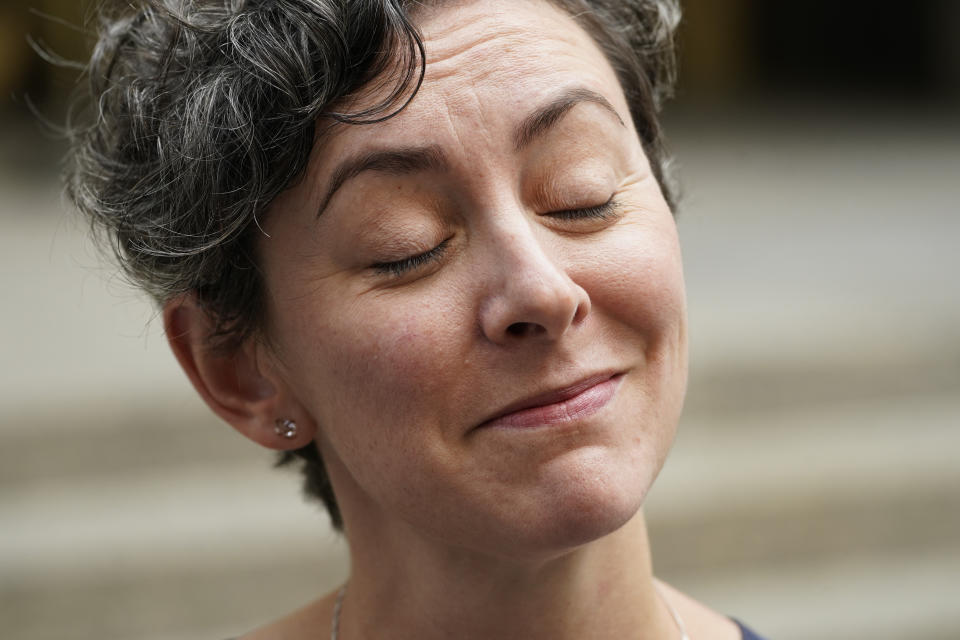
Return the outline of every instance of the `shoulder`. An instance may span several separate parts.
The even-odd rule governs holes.
[[[233,640],[271,640],[316,637],[318,628],[329,630],[332,619],[332,614],[337,592],[334,591],[275,621],[269,623]]]
[[[664,595],[669,602],[677,611],[683,620],[690,638],[695,638],[705,640],[751,640],[750,636],[743,635],[740,626],[730,618],[717,612],[659,580],[658,582]]]

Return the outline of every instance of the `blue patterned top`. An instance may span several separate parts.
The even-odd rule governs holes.
[[[742,640],[765,640],[764,638],[758,635],[743,624],[739,620],[733,619],[733,621],[737,624],[741,631],[742,636]]]

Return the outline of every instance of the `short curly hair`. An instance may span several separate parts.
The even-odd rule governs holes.
[[[90,220],[95,235],[111,248],[126,276],[160,304],[191,291],[216,324],[210,347],[230,351],[262,329],[264,284],[252,250],[260,220],[275,197],[303,175],[322,118],[358,125],[389,119],[414,97],[424,74],[425,54],[415,20],[418,5],[443,5],[441,0],[216,0],[141,0],[136,6],[126,1],[100,10],[99,36],[87,70],[88,90],[75,104],[66,181],[67,195]],[[674,35],[681,15],[677,0],[545,0],[567,12],[591,35],[616,71],[640,139],[669,204],[674,194],[667,179],[668,160],[657,116],[663,101],[671,94],[675,75]],[[301,460],[306,493],[323,501],[335,528],[342,529],[342,517],[316,445],[280,455],[279,465]],[[371,87],[387,98],[358,112],[342,113],[338,107]]]

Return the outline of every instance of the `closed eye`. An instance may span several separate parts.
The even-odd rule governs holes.
[[[617,215],[618,204],[612,196],[607,202],[596,206],[564,210],[550,212],[548,215],[553,218],[563,220],[597,219],[604,220],[613,220]]]
[[[450,239],[448,238],[433,248],[423,253],[401,259],[395,261],[375,263],[370,266],[379,274],[390,275],[397,277],[404,275],[425,265],[440,258],[447,246]]]

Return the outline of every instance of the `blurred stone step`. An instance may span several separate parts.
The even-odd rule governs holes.
[[[657,572],[667,581],[725,613],[742,619],[766,637],[778,640],[808,640],[816,638],[835,640],[954,640],[960,627],[960,609],[956,605],[956,583],[960,570],[960,549],[955,544],[952,549],[915,549],[905,553],[876,553],[851,551],[796,563],[787,562],[735,571],[714,571],[709,565],[682,572]]]
[[[728,360],[721,363],[700,361],[694,355],[685,407],[685,416],[699,421],[717,417],[778,411],[791,412],[818,406],[828,407],[877,403],[888,405],[894,399],[928,396],[952,396],[960,405],[960,317],[951,330],[957,339],[948,339],[949,332],[942,333],[942,339],[925,343],[898,341],[894,344],[879,338],[867,348],[862,344],[853,346],[850,352],[816,353],[807,358],[790,359],[778,353],[773,361],[751,360]]]
[[[139,571],[135,566],[103,576],[78,580],[68,576],[41,584],[0,586],[0,617],[3,621],[3,637],[13,640],[149,640],[222,640],[239,635],[298,608],[341,583],[347,571],[342,556],[328,557],[324,554],[305,550],[298,555],[282,554],[275,558],[262,553],[242,558],[228,566],[213,567],[203,563],[192,567],[184,563],[166,570]]]
[[[956,451],[960,445],[960,397],[950,393],[876,399],[866,403],[843,403],[765,411],[685,415],[671,454],[650,499],[661,513],[674,509],[699,511],[757,503],[772,504],[783,496],[807,497],[898,493],[906,486],[944,486],[960,489]]]
[[[2,416],[6,423],[0,430],[0,487],[9,490],[15,487],[50,483],[70,485],[76,479],[157,473],[175,475],[178,469],[246,463],[251,467],[269,464],[271,459],[267,451],[241,437],[212,413],[191,390],[184,389],[182,394],[160,393],[132,398],[128,396],[108,394],[65,406],[37,407],[30,410],[8,411]]]
[[[875,401],[867,405],[848,404],[787,412],[757,412],[751,415],[720,415],[709,421],[705,416],[685,422],[666,466],[647,500],[646,511],[660,566],[681,570],[688,567],[761,565],[791,559],[798,562],[858,550],[897,552],[929,548],[960,549],[960,470],[956,453],[960,448],[960,406],[952,394]]]

